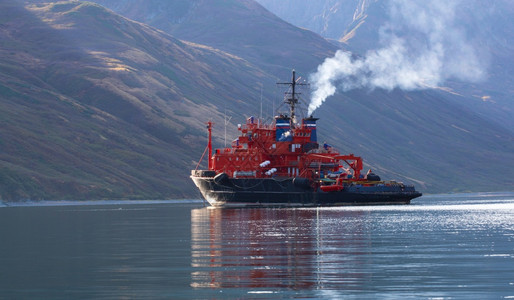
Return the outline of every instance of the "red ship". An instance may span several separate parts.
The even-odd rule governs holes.
[[[363,163],[361,157],[350,154],[341,154],[327,144],[320,145],[317,140],[316,118],[312,116],[297,120],[296,107],[299,103],[296,91],[298,84],[294,70],[291,82],[283,83],[289,85],[291,92],[286,94],[285,102],[289,107],[289,115],[283,114],[276,116],[272,124],[265,124],[253,117],[248,117],[245,124],[237,126],[241,134],[232,144],[230,148],[212,150],[212,122],[208,122],[208,144],[205,152],[208,152],[208,170],[198,170],[198,164],[196,169],[192,170],[191,177],[203,196],[212,206],[219,207],[290,206],[330,206],[353,205],[394,204],[409,204],[412,199],[421,196],[413,186],[394,181],[383,181],[376,175],[370,171],[362,173]]]

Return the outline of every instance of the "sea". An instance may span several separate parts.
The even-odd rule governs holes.
[[[411,205],[307,208],[216,209],[207,207],[202,200],[152,201],[54,201],[11,203],[0,203],[0,299],[320,299],[514,299],[514,192],[493,193],[428,195],[413,200]]]

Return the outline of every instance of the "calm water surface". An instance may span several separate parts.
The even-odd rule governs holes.
[[[514,298],[514,193],[425,196],[414,200],[412,205],[305,209],[205,209],[200,201],[180,202],[87,202],[80,205],[58,202],[32,203],[16,206],[0,207],[0,299],[147,299],[304,298],[308,299],[371,298],[400,298],[493,299]]]

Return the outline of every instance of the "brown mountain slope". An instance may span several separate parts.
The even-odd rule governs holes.
[[[51,4],[22,5],[16,2],[2,1],[0,5],[0,148],[0,199],[41,199],[144,198],[173,198],[191,195],[188,174],[205,147],[204,123],[208,118],[222,122],[214,107],[232,102],[231,109],[240,109],[248,104],[238,100],[250,93],[260,94],[258,86],[248,90],[223,89],[223,87],[236,85],[243,80],[258,80],[265,75],[242,59],[206,47],[182,42],[151,28],[116,15],[95,4],[76,2],[63,2]]]
[[[313,32],[298,28],[280,19],[252,0],[181,0],[177,1],[157,0],[94,0],[94,2],[101,4],[129,18],[145,23],[162,30],[180,39],[207,45],[226,51],[241,57],[280,77],[288,76],[291,69],[296,68],[303,73],[311,72],[327,54],[332,54],[337,48]]]
[[[272,51],[260,60],[244,51],[246,37],[232,40],[230,26],[224,31],[213,30],[211,34],[224,33],[217,42],[231,49],[240,49],[242,55],[176,39],[163,32],[119,16],[97,5],[75,1],[50,4],[21,5],[3,0],[0,6],[0,199],[29,199],[169,198],[199,196],[187,176],[206,147],[204,121],[212,119],[215,123],[216,148],[223,145],[223,113],[226,109],[233,123],[242,123],[245,115],[259,115],[260,94],[262,86],[265,116],[274,106],[269,99],[277,100],[279,92],[273,95],[275,78],[267,73],[276,53],[282,53],[284,60],[278,60],[276,70],[281,80],[288,78],[291,70],[283,62],[292,63],[299,70],[310,70],[317,58],[314,54],[304,61],[298,58],[310,55],[303,36],[279,33],[288,26],[275,26],[269,40],[263,37],[260,47]],[[332,97],[315,114],[320,117],[320,136],[343,151],[362,155],[369,166],[385,178],[415,183],[425,192],[506,190],[511,182],[512,172],[508,163],[514,153],[512,135],[486,121],[469,110],[432,91],[407,94],[399,91],[387,92],[377,90],[373,92],[359,91]],[[232,6],[240,2],[219,0],[229,12],[240,12]],[[210,23],[206,21],[196,29],[205,31],[204,37],[209,37]],[[205,12],[204,18],[216,21],[219,17]],[[277,48],[273,48],[278,35],[284,39]],[[327,50],[325,56],[331,56],[331,50]],[[233,26],[234,33],[241,29]]]
[[[406,10],[412,15],[416,14],[416,6],[425,6],[428,12],[442,5],[455,6],[455,11],[451,16],[451,28],[446,27],[445,30],[452,30],[457,33],[465,33],[465,43],[478,53],[486,75],[480,82],[470,83],[454,80],[443,83],[447,89],[466,96],[466,102],[460,97],[454,99],[456,103],[460,103],[483,117],[502,126],[507,130],[514,131],[514,103],[513,99],[514,67],[512,56],[514,49],[514,24],[511,20],[514,16],[514,7],[510,0],[500,0],[492,2],[474,0],[433,3],[429,2],[370,0],[324,0],[317,1],[303,0],[256,0],[272,12],[294,25],[312,30],[324,37],[343,41],[346,47],[356,54],[363,55],[370,50],[383,48],[388,40],[380,40],[380,33],[388,30],[388,24],[395,23],[390,15],[395,3],[397,11],[400,3],[405,7],[412,6]],[[404,38],[415,39],[419,34],[406,30],[398,35]],[[465,47],[461,41],[456,48]]]
[[[372,168],[379,168],[386,177],[416,183],[425,191],[435,192],[448,191],[481,191],[510,189],[511,168],[507,162],[512,160],[514,152],[511,133],[466,106],[475,96],[449,93],[441,90],[408,93],[396,90],[391,92],[381,90],[369,91],[358,90],[353,92],[335,95],[315,113],[320,117],[320,134],[344,150],[362,155]],[[325,51],[320,60],[317,55],[305,60],[311,50],[309,36],[296,33],[289,24],[272,17],[251,1],[222,0],[212,1],[115,0],[109,1],[97,0],[118,12],[175,34],[186,40],[191,40],[216,46],[249,59],[256,65],[266,68],[272,63],[283,67],[285,62],[291,62],[298,70],[313,70],[313,64],[322,62],[324,57],[332,56],[331,47],[325,47],[326,41],[317,44]],[[331,9],[323,16],[328,17],[346,13],[340,10],[350,7],[356,18],[349,28],[364,20],[349,42],[351,47],[356,40],[363,47],[379,43],[377,30],[386,17],[384,1],[328,1],[277,1],[277,5],[286,5],[289,12],[293,6],[319,6],[323,9]],[[280,50],[284,59],[277,59],[268,53],[278,53]],[[332,18],[327,25],[339,22],[338,18]],[[252,53],[261,54],[260,58]]]

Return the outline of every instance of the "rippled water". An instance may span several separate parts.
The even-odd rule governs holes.
[[[42,206],[0,207],[0,298],[97,299],[144,298],[157,299],[294,298],[466,298],[483,299],[514,298],[514,193],[498,194],[470,194],[425,196],[406,206],[383,206],[295,209],[216,209],[202,207],[202,203],[101,203],[90,202],[85,206]]]

